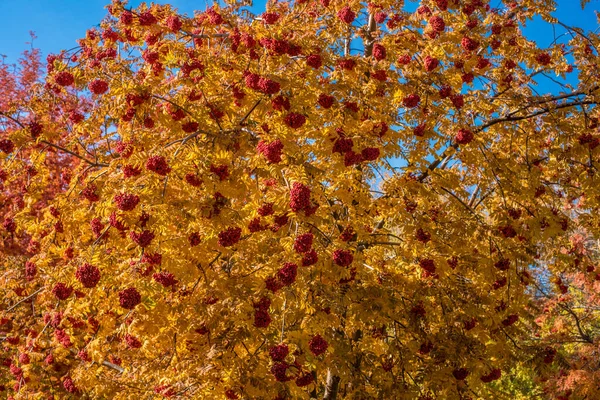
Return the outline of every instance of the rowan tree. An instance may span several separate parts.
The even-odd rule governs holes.
[[[599,193],[595,180],[598,158],[598,35],[564,25],[552,16],[553,0],[503,1],[495,9],[487,1],[423,0],[413,13],[400,0],[374,2],[306,1],[268,3],[263,14],[253,15],[242,2],[212,6],[189,17],[167,5],[143,4],[136,9],[114,0],[100,26],[89,30],[76,49],[49,56],[44,84],[36,85],[35,96],[17,97],[21,103],[2,110],[2,169],[10,178],[30,164],[37,170],[3,235],[29,238],[29,259],[4,259],[3,356],[1,383],[13,398],[40,397],[290,399],[396,399],[557,398],[590,398],[597,395],[597,366],[582,361],[597,343],[593,306],[585,312],[591,327],[583,327],[577,304],[596,304],[592,275],[596,251],[583,254],[577,238],[597,238]],[[543,49],[522,34],[523,27],[536,16],[567,31],[568,39]],[[576,75],[577,84],[560,83],[560,91],[542,94],[536,87],[538,77]],[[584,369],[585,390],[579,393],[560,378]],[[576,290],[574,281],[583,288],[566,300],[558,294]],[[53,195],[40,201],[49,186]]]

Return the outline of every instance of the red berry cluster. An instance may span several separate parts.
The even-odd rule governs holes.
[[[244,80],[247,87],[265,94],[277,94],[280,90],[280,84],[272,80],[250,72],[245,72]]]
[[[420,96],[416,94],[411,94],[407,96],[406,96],[402,101],[403,106],[407,108],[413,108],[418,106],[420,102]]]
[[[353,263],[353,256],[351,251],[350,250],[340,249],[336,249],[333,253],[333,260],[335,264],[339,266],[346,267]]]
[[[303,184],[296,181],[292,186],[290,193],[290,202],[289,204],[292,211],[297,212],[307,209],[311,207],[310,200],[311,192],[310,188]]]
[[[294,263],[289,262],[284,264],[284,266],[278,270],[277,275],[279,280],[284,286],[288,286],[295,282],[297,275],[297,270],[298,266]]]
[[[256,232],[263,231],[269,228],[265,224],[264,226],[261,222],[261,218],[259,217],[255,217],[257,218],[254,218],[249,222],[248,227],[249,231],[253,233]]]
[[[129,310],[134,309],[137,305],[141,303],[141,296],[135,287],[131,287],[118,292],[120,306],[124,308]]]
[[[100,270],[96,267],[87,263],[85,263],[76,270],[76,278],[81,282],[84,287],[88,288],[92,288],[96,286],[100,279]]]
[[[326,352],[326,351],[328,347],[328,343],[320,334],[316,334],[318,335],[313,336],[309,342],[309,348],[312,353],[316,356],[318,356]]]
[[[139,196],[133,194],[121,193],[114,196],[114,201],[117,205],[118,209],[125,211],[130,211],[134,209],[140,201]]]
[[[434,71],[439,65],[439,61],[436,57],[427,56],[425,57],[424,62],[424,66],[426,71],[429,72]]]
[[[230,227],[225,230],[220,232],[218,235],[218,245],[225,247],[230,247],[236,244],[240,240],[241,236],[241,228],[237,227]]]
[[[171,170],[164,156],[152,156],[147,160],[146,165],[147,169],[156,173],[159,175],[164,176],[168,174]]]
[[[284,117],[284,121],[286,125],[293,129],[297,129],[301,127],[305,124],[306,120],[306,117],[302,114],[291,112]]]
[[[125,231],[128,229],[122,219],[121,220],[116,212],[117,211],[113,211],[109,217],[109,224],[113,227],[120,231]]]
[[[161,272],[153,274],[153,279],[164,287],[166,287],[175,286],[178,282],[174,275],[172,273],[165,271],[161,271]]]
[[[382,82],[385,82],[387,79],[387,72],[384,70],[375,70],[371,75],[372,78]]]
[[[497,380],[501,378],[501,369],[497,368],[495,368],[487,374],[480,377],[480,380],[485,383],[488,383]]]
[[[143,248],[144,248],[150,245],[155,236],[153,232],[146,230],[145,230],[140,233],[139,233],[132,231],[129,235],[133,242],[134,242],[139,246]]]
[[[280,281],[275,277],[272,276],[265,279],[265,283],[266,289],[274,293],[278,291],[278,290],[282,288],[282,285]]]
[[[447,10],[448,6],[448,0],[434,0],[435,3],[440,10],[443,11]]]
[[[501,259],[494,264],[495,268],[496,268],[502,271],[508,270],[510,267],[510,260],[504,258],[502,259]]]
[[[73,288],[69,286],[62,282],[57,282],[53,287],[51,292],[57,299],[62,300],[66,300],[73,292]]]
[[[310,266],[316,264],[318,260],[318,255],[314,249],[311,249],[311,250],[303,254],[302,263],[303,266]]]
[[[194,121],[188,121],[190,122],[183,123],[181,126],[183,131],[187,133],[192,133],[197,131],[199,127],[199,123],[198,123]]]
[[[265,328],[269,326],[271,322],[271,318],[268,312],[264,310],[258,309],[256,309],[254,315],[254,326],[260,328]]]
[[[176,33],[180,30],[182,26],[182,22],[178,16],[176,15],[172,15],[167,18],[166,22],[166,26],[168,27],[171,32]]]
[[[443,32],[445,29],[445,23],[443,18],[439,16],[432,16],[429,20],[428,22],[429,24],[435,32]]]
[[[373,57],[377,60],[383,60],[385,59],[387,55],[386,50],[384,46],[378,43],[374,43],[372,50],[372,53]]]
[[[227,165],[215,165],[211,164],[209,169],[211,173],[215,174],[219,179],[221,181],[225,180],[230,174],[229,169]]]
[[[223,23],[224,21],[223,17],[213,8],[215,7],[210,7],[206,12],[207,18],[208,16],[209,22],[213,25],[219,25]]]
[[[335,97],[322,93],[321,92],[318,99],[318,103],[322,108],[327,109],[331,108],[335,101]]]
[[[91,357],[90,357],[88,352],[84,349],[81,349],[77,354],[80,359],[85,362],[89,362],[91,361]]]
[[[460,368],[453,370],[453,372],[452,373],[455,379],[461,381],[466,379],[469,374],[469,371],[465,368]]]
[[[264,12],[261,16],[262,19],[265,24],[270,25],[276,23],[280,18],[280,14],[275,12]]]
[[[294,250],[299,253],[305,253],[311,250],[313,242],[313,234],[309,232],[310,233],[305,233],[300,235],[295,239],[294,246]]]
[[[37,269],[36,265],[32,262],[28,260],[25,264],[25,279],[28,281],[32,281],[35,277],[37,273]]]
[[[436,270],[435,262],[431,259],[425,258],[419,260],[419,266],[425,271],[430,274],[435,274]]]
[[[63,381],[63,386],[66,391],[73,394],[77,393],[79,390],[75,385],[71,377],[66,377]]]
[[[131,349],[137,349],[142,347],[142,344],[140,340],[136,337],[132,335],[128,334],[127,333],[124,337],[124,341],[127,347]]]
[[[27,126],[30,132],[33,139],[36,139],[43,131],[43,127],[40,123],[36,121],[31,121]]]
[[[14,143],[11,140],[7,139],[3,139],[1,140],[0,141],[0,151],[1,151],[7,154],[11,153],[14,149],[15,147]]]
[[[74,78],[72,74],[70,72],[66,71],[61,71],[55,75],[55,82],[59,85],[64,87],[72,85],[74,82]]]
[[[278,345],[277,345],[270,348],[269,353],[270,356],[273,361],[282,361],[286,358],[289,353],[289,349],[287,345],[288,344],[283,343]]]
[[[149,26],[154,24],[157,22],[157,18],[153,15],[151,11],[148,11],[150,10],[140,13],[139,17],[138,17],[140,25],[143,26]]]
[[[472,52],[478,49],[480,45],[480,43],[476,40],[466,36],[461,39],[461,45],[463,49],[467,51]]]
[[[276,164],[281,162],[281,157],[283,150],[283,144],[280,139],[276,139],[276,140],[270,143],[266,143],[265,141],[260,141],[257,146],[257,152],[265,157],[270,164]]]
[[[88,85],[89,90],[94,94],[99,95],[106,93],[108,91],[109,87],[108,83],[105,81],[100,79],[96,79],[91,82]]]
[[[338,11],[337,15],[339,19],[343,22],[347,24],[351,24],[355,19],[356,17],[356,13],[352,11],[350,7],[346,6],[344,7]]]
[[[188,240],[190,244],[191,247],[194,247],[200,244],[201,242],[201,237],[199,233],[197,232],[193,232],[188,236]]]
[[[203,183],[199,176],[194,173],[187,173],[185,177],[186,182],[192,186],[196,187],[200,187],[202,184]]]
[[[322,59],[320,55],[316,54],[312,54],[306,57],[306,64],[311,67],[315,69],[319,69],[322,65]]]

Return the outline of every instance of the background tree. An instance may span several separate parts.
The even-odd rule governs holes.
[[[268,3],[266,13],[252,16],[242,3],[210,8],[190,17],[179,15],[168,5],[142,5],[134,10],[115,0],[100,28],[90,30],[77,48],[48,58],[46,85],[19,107],[4,112],[2,168],[10,178],[31,162],[37,168],[20,209],[14,213],[14,235],[30,238],[30,265],[7,259],[3,267],[20,294],[6,285],[4,378],[12,397],[81,395],[93,398],[163,397],[280,399],[291,398],[449,398],[588,398],[596,392],[592,382],[579,394],[551,376],[560,368],[553,356],[580,358],[598,340],[582,327],[587,348],[557,340],[547,332],[552,317],[540,317],[540,292],[554,302],[555,293],[589,268],[575,248],[577,233],[596,238],[598,190],[594,182],[597,166],[598,36],[568,27],[569,41],[542,50],[520,33],[533,16],[555,23],[552,1],[504,2],[496,10],[485,1],[423,0],[415,12],[407,12],[402,1]],[[558,94],[539,94],[534,86],[539,75],[577,73],[578,87],[564,86]],[[562,309],[569,315],[576,302],[590,302],[590,285]],[[56,172],[49,151],[69,164]],[[52,197],[38,207],[47,187],[55,188]],[[578,313],[566,323],[580,326]],[[67,171],[72,179],[58,182]],[[569,361],[565,368],[581,368]]]

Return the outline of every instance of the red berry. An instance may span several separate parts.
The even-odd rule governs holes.
[[[240,240],[241,236],[241,228],[237,227],[230,227],[225,230],[220,232],[218,235],[218,245],[225,247],[230,247],[236,244]]]
[[[443,32],[445,29],[445,23],[442,17],[438,16],[433,16],[428,20],[429,24],[435,32]]]
[[[463,145],[470,143],[473,139],[474,135],[470,130],[466,129],[460,129],[456,135],[455,138],[456,143]]]
[[[343,22],[347,24],[350,24],[354,21],[356,17],[356,13],[351,10],[349,6],[344,6],[337,14],[338,18]]]
[[[130,232],[130,238],[139,246],[143,248],[144,248],[150,245],[155,236],[153,232],[146,230],[145,230],[140,233],[133,232]]]
[[[424,64],[426,72],[430,72],[436,69],[439,65],[439,60],[436,58],[430,56],[426,56],[424,60]]]
[[[166,160],[163,156],[152,156],[147,160],[146,165],[147,169],[156,173],[159,175],[164,176],[168,174],[171,170]]]
[[[74,78],[72,74],[70,72],[66,71],[62,71],[58,73],[57,73],[54,78],[56,83],[59,85],[64,87],[72,85],[74,82]]]
[[[125,211],[132,211],[136,207],[140,200],[139,196],[125,193],[121,193],[114,196],[114,201],[117,205],[118,209]]]
[[[314,336],[313,336],[309,342],[309,347],[311,352],[316,356],[318,356],[326,352],[328,345],[327,341],[319,334],[318,334]]]
[[[108,83],[105,81],[100,79],[96,79],[89,83],[88,87],[90,91],[94,94],[99,95],[106,93],[108,91],[109,87]]]
[[[304,125],[306,121],[306,117],[304,115],[293,112],[291,112],[285,116],[284,121],[286,125],[293,129],[297,129]]]
[[[165,271],[161,271],[161,272],[153,274],[153,279],[160,284],[165,287],[173,286],[177,284],[178,282],[175,278],[175,277],[172,273]]]
[[[280,16],[280,14],[275,12],[264,12],[261,16],[265,24],[270,25],[275,23],[279,20]]]
[[[344,267],[346,267],[353,263],[353,256],[351,250],[337,249],[333,252],[333,260],[335,264]]]
[[[298,212],[304,210],[310,207],[310,200],[311,192],[310,188],[301,183],[295,182],[292,186],[290,193],[290,207],[294,212]]]
[[[118,292],[119,298],[119,302],[120,306],[126,309],[134,309],[137,305],[141,303],[141,296],[135,287],[131,287]]]
[[[96,267],[92,265],[86,263],[79,267],[76,272],[76,278],[82,283],[84,287],[88,288],[92,288],[96,286],[100,279],[100,270]]]
[[[475,40],[466,36],[464,37],[463,37],[461,41],[461,45],[463,49],[470,52],[474,51],[478,49],[480,45],[478,41]]]
[[[271,318],[267,311],[263,310],[255,310],[254,319],[254,326],[255,326],[259,328],[265,328],[269,326],[271,322]]]
[[[404,107],[409,108],[413,108],[418,106],[420,102],[420,96],[416,94],[410,94],[404,98],[402,102]]]
[[[284,266],[278,270],[277,275],[280,281],[284,286],[288,286],[295,282],[297,274],[297,270],[298,266],[294,263],[289,262],[284,264]]]
[[[319,69],[322,65],[322,59],[320,55],[316,54],[312,54],[306,57],[306,64],[311,67],[315,69]]]
[[[286,358],[289,353],[289,349],[287,345],[288,344],[283,343],[273,347],[269,350],[269,354],[272,360],[275,361],[282,361]]]
[[[384,46],[378,43],[375,43],[372,49],[372,53],[373,57],[377,60],[384,60],[386,57],[386,50]]]
[[[132,335],[128,334],[126,334],[124,338],[124,341],[128,348],[133,349],[137,349],[142,347],[142,344],[140,340],[136,337]]]
[[[294,246],[294,250],[299,253],[305,253],[311,250],[311,249],[313,242],[313,234],[309,232],[310,233],[305,233],[298,236],[295,240]]]
[[[72,287],[68,286],[64,283],[60,282],[57,282],[52,289],[52,293],[57,299],[61,300],[65,300],[71,295],[73,291]]]

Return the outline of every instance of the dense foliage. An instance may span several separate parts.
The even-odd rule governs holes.
[[[486,0],[422,0],[414,11],[401,0],[269,2],[263,14],[253,15],[243,3],[218,4],[188,17],[166,5],[144,5],[134,8],[115,0],[98,28],[90,29],[77,48],[50,56],[43,72],[36,49],[25,53],[20,66],[0,65],[1,292],[0,337],[4,349],[0,365],[0,389],[13,399],[72,398],[341,399],[592,399],[600,397],[598,247],[600,191],[596,175],[600,164],[598,35],[564,25],[552,16],[553,0],[498,1],[497,9]],[[536,16],[567,32],[549,48],[541,48],[522,34],[523,27]],[[554,89],[545,94],[536,84],[541,76],[555,81]]]

